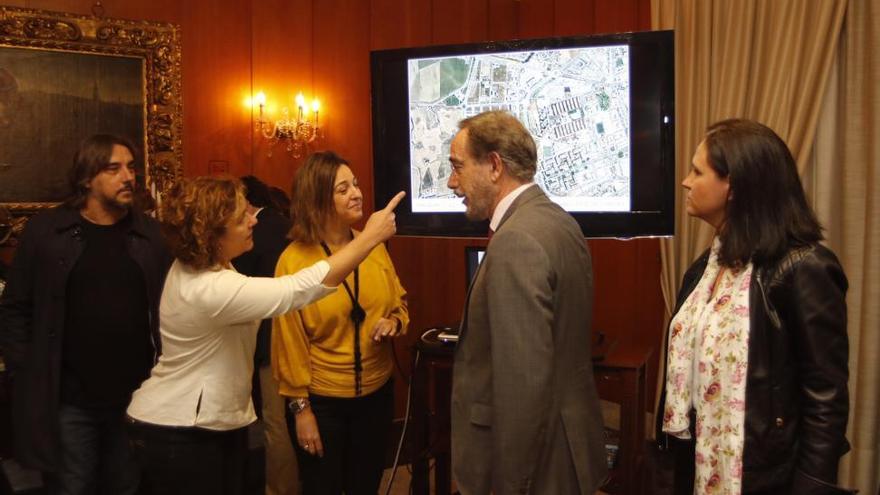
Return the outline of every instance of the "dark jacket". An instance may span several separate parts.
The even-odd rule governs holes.
[[[258,212],[258,221],[253,230],[253,248],[249,251],[232,260],[232,263],[238,272],[251,277],[274,277],[278,259],[289,243],[287,235],[291,225],[290,220],[278,211],[271,208],[264,208]],[[255,364],[259,367],[269,366],[270,361],[272,318],[261,320],[257,338],[257,345],[255,353]]]
[[[28,223],[16,252],[12,266],[8,273],[8,284],[0,300],[0,343],[13,383],[12,415],[16,458],[26,466],[45,471],[54,471],[59,460],[58,413],[60,390],[61,357],[65,316],[67,279],[83,249],[82,220],[77,210],[62,206],[34,216]],[[156,355],[159,351],[159,301],[165,275],[171,260],[156,221],[139,213],[134,212],[127,235],[128,253],[142,269],[149,300],[149,319]]]
[[[835,487],[839,458],[850,449],[845,436],[848,417],[848,347],[845,293],[848,287],[847,279],[835,255],[825,247],[817,244],[790,250],[780,261],[753,268],[749,292],[750,318],[743,465],[743,493],[787,486],[790,493],[802,495],[846,493]],[[705,271],[709,256],[708,250],[686,272],[677,301],[674,315],[696,286]],[[667,437],[662,431],[662,420],[665,403],[665,381],[657,417],[657,439],[663,446]]]

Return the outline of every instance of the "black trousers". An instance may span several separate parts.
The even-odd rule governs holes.
[[[288,408],[286,416],[290,435],[297,456],[303,495],[338,495],[343,493],[347,495],[376,494],[382,477],[390,427],[393,416],[393,380],[390,380],[373,394],[354,398],[338,398],[310,395],[311,408],[316,418],[324,450],[324,457],[309,454],[297,443],[295,418]]]
[[[247,428],[228,431],[215,431],[192,427],[169,427],[149,424],[129,419],[128,426],[130,442],[134,456],[142,470],[142,486],[146,493],[157,495],[239,495],[243,492],[245,463],[247,452]]]

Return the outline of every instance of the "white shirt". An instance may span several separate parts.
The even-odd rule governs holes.
[[[323,286],[322,281],[329,271],[329,264],[323,260],[292,275],[274,278],[247,277],[231,269],[194,270],[176,260],[167,275],[160,303],[160,326],[162,353],[149,378],[134,393],[127,412],[130,417],[147,423],[170,426],[194,426],[215,430],[231,430],[246,426],[256,419],[251,397],[251,385],[257,328],[261,319],[278,316],[336,292],[336,288]]]
[[[534,182],[529,182],[518,187],[506,195],[499,203],[493,213],[490,223],[490,228],[493,232],[497,231],[500,222],[511,205],[517,197],[530,187],[536,185]]]

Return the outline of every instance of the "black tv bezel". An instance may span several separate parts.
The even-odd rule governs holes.
[[[462,212],[444,213],[414,213],[411,208],[409,137],[408,80],[405,63],[409,59],[492,53],[627,44],[630,48],[631,91],[630,95],[632,191],[633,210],[626,212],[571,212],[587,238],[628,238],[646,236],[670,236],[674,234],[675,173],[674,106],[674,31],[649,31],[585,36],[560,37],[380,50],[371,52],[371,72],[374,193],[376,207],[381,208],[398,191],[405,190],[408,194],[396,211],[397,235],[435,237],[485,237],[489,221],[471,222]],[[637,173],[637,166],[653,170],[648,179]],[[652,206],[643,209],[638,203]]]
[[[465,246],[465,265],[466,291],[470,286],[475,276],[480,263],[480,253],[485,254],[487,246]]]

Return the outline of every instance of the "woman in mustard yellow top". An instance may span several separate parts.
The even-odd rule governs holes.
[[[388,435],[393,413],[393,388],[391,378],[393,363],[391,339],[405,333],[409,322],[405,294],[384,245],[380,243],[332,295],[296,311],[274,320],[271,359],[274,374],[279,383],[279,392],[288,402],[287,419],[291,438],[296,450],[304,494],[376,494],[381,478]],[[290,244],[279,258],[275,276],[293,273],[335,253],[359,234],[351,226],[361,219],[363,198],[355,177],[344,159],[329,151],[312,154],[297,173],[292,194],[294,218]]]

